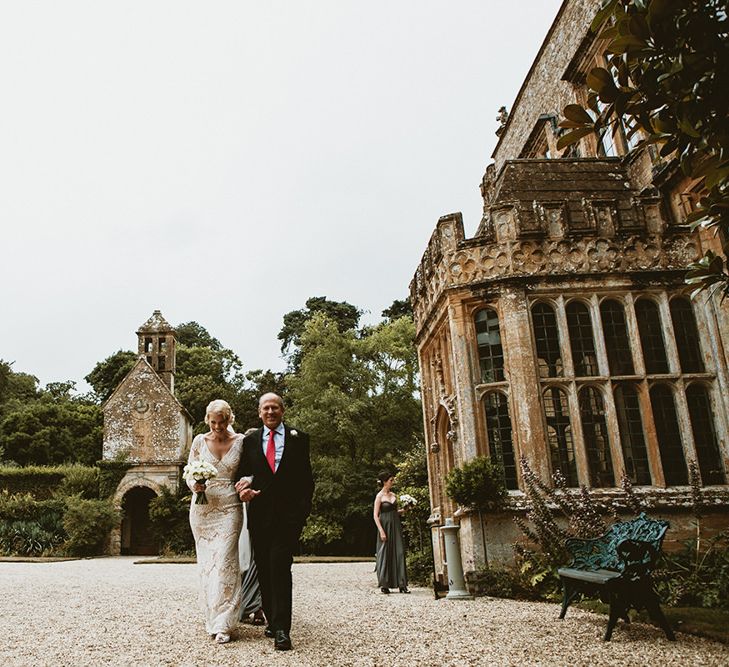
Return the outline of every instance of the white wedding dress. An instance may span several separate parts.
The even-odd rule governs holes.
[[[239,621],[239,610],[241,594],[241,581],[238,550],[239,538],[243,519],[241,504],[233,485],[241,453],[243,435],[238,435],[229,451],[219,460],[209,451],[203,433],[193,440],[188,461],[201,459],[210,463],[218,470],[218,476],[207,481],[206,490],[207,504],[195,504],[196,496],[194,492],[190,510],[190,523],[195,540],[198,570],[200,581],[199,604],[204,614],[206,631],[212,635],[219,633],[230,634]],[[187,482],[192,491],[195,482]]]

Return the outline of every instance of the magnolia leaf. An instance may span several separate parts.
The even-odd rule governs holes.
[[[560,137],[557,143],[557,149],[560,150],[576,142],[582,138],[594,132],[593,128],[579,128],[571,131]]]
[[[596,32],[605,21],[613,12],[619,0],[607,0],[595,16],[590,27],[592,32]]]
[[[572,121],[583,124],[592,124],[593,120],[592,118],[583,107],[577,104],[568,104],[563,110],[564,117]]]
[[[586,81],[588,86],[593,90],[599,93],[604,88],[610,86],[615,87],[614,81],[612,75],[604,68],[598,67],[593,69],[587,74]]]

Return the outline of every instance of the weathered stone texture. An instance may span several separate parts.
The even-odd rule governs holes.
[[[589,24],[600,0],[566,0],[517,98],[482,183],[484,215],[473,238],[466,238],[460,212],[440,217],[410,285],[419,355],[437,573],[446,577],[438,528],[448,515],[460,518],[463,560],[467,569],[511,557],[511,544],[517,536],[510,514],[524,512],[523,480],[515,462],[523,455],[540,478],[547,482],[556,469],[573,468],[572,486],[588,485],[611,497],[624,471],[635,476],[634,461],[642,456],[646,471],[637,487],[656,514],[669,513],[677,531],[666,539],[670,545],[690,524],[690,494],[687,485],[667,483],[686,472],[683,461],[710,456],[725,491],[729,464],[729,310],[705,294],[688,303],[684,295],[684,268],[707,250],[722,251],[714,237],[681,228],[686,212],[686,192],[693,186],[670,164],[645,149],[631,150],[625,139],[616,143],[617,157],[598,157],[595,139],[582,139],[579,157],[556,157],[553,129],[545,119],[557,117],[565,104],[584,101],[584,73],[599,61],[599,46],[588,36]],[[510,513],[480,516],[457,508],[445,493],[445,476],[453,468],[479,455],[500,456],[511,447]],[[538,359],[532,308],[545,306],[555,320],[546,351]],[[729,524],[729,495],[714,495],[711,529]],[[602,307],[606,303],[623,314],[608,323],[623,329],[626,343],[605,332]],[[610,355],[620,344],[632,368],[611,375]],[[651,339],[646,338],[637,318],[647,308],[656,315]],[[671,404],[654,413],[654,388],[668,388]],[[711,417],[689,405],[688,391],[698,388]],[[674,318],[673,307],[687,307],[696,323],[687,328]],[[647,361],[645,344],[666,356],[660,370]],[[497,324],[494,330],[477,329],[477,315],[488,312]],[[635,392],[631,411],[616,399],[616,390]],[[684,368],[681,356],[690,347],[700,363],[693,369]],[[481,363],[504,365],[499,377],[484,373]],[[666,413],[675,420],[671,433],[662,428]],[[625,436],[626,420],[632,420],[632,436]],[[554,356],[556,367],[548,370],[548,355]],[[677,448],[675,455],[665,453],[666,446]]]
[[[144,358],[140,358],[104,406],[104,432],[103,459],[108,460],[124,457],[130,461],[137,462],[184,461],[190,434],[190,428],[184,409]]]
[[[519,157],[525,142],[541,115],[545,113],[559,114],[565,105],[574,102],[575,92],[572,84],[561,79],[588,32],[590,22],[600,4],[600,0],[575,0],[563,4],[524,82],[510,111],[508,121],[492,156],[498,173],[506,160]]]

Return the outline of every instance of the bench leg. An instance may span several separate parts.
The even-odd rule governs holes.
[[[627,616],[627,611],[625,606],[622,601],[621,597],[616,592],[610,592],[610,606],[608,623],[604,639],[604,641],[610,641],[613,630],[619,618]]]
[[[564,619],[567,609],[577,596],[578,595],[578,591],[568,584],[566,580],[563,579],[563,595],[562,608],[558,619]]]
[[[658,598],[651,586],[650,592],[645,595],[644,602],[645,606],[650,618],[662,628],[667,638],[671,641],[677,640],[671,627],[661,609]]]

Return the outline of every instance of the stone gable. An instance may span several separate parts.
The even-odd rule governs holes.
[[[104,431],[103,460],[110,460],[123,457],[132,463],[184,461],[191,434],[191,427],[185,410],[144,357],[140,358],[104,405]]]

